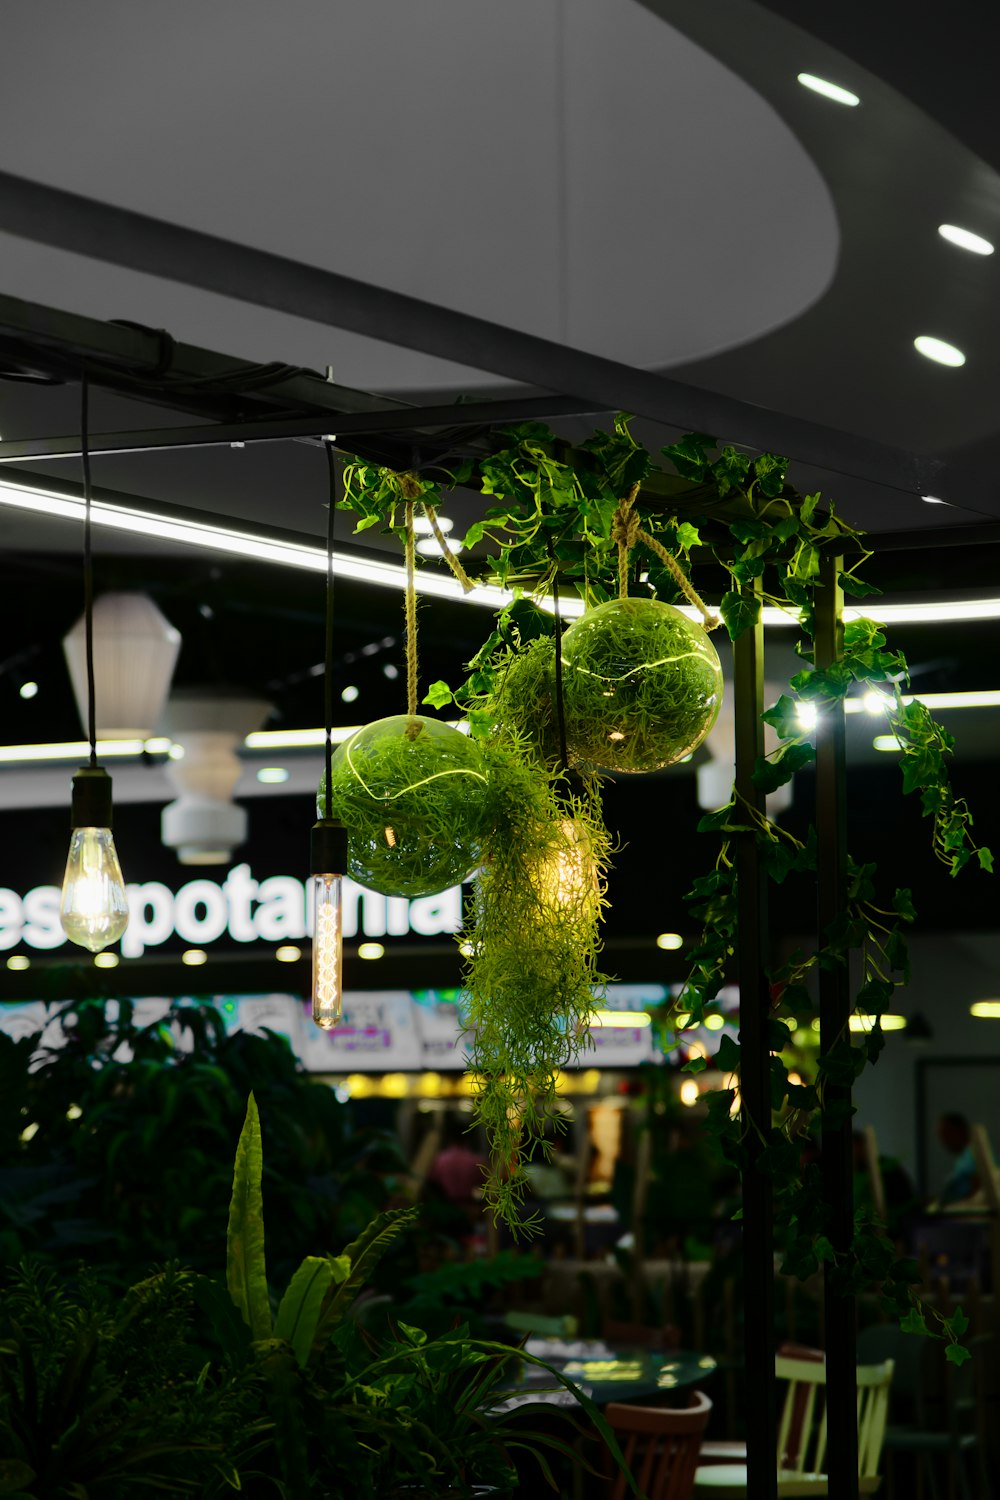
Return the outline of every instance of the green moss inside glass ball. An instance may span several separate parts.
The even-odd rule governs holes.
[[[723,683],[720,659],[705,630],[674,607],[655,600],[629,599],[612,601],[587,612],[566,631],[562,640],[563,692],[567,740],[572,759],[587,766],[611,771],[646,772],[663,768],[692,752],[705,738],[716,719],[722,699]]]
[[[464,734],[442,722],[422,716],[397,715],[366,725],[337,748],[332,760],[330,813],[348,829],[348,874],[359,883],[386,896],[415,897],[436,893],[466,879],[480,863],[480,840],[488,814],[488,778],[478,746]],[[327,815],[323,785],[317,800],[319,817]]]
[[[553,637],[538,637],[520,651],[501,662],[497,669],[495,687],[486,707],[500,732],[515,730],[525,737],[543,766],[553,768],[559,762],[559,739],[554,687],[555,644]]]

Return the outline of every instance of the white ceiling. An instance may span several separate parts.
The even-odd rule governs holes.
[[[636,365],[667,368],[744,344],[794,319],[823,295],[836,270],[839,240],[832,198],[809,156],[769,102],[707,52],[632,0],[428,0],[406,5],[397,0],[176,0],[159,7],[126,0],[6,0],[3,11],[6,69],[0,111],[5,170],[408,293]],[[354,387],[408,389],[471,381],[468,373],[431,358],[2,235],[0,239],[0,286],[6,292],[67,310],[167,327],[177,338],[255,359],[334,368],[337,379]]]

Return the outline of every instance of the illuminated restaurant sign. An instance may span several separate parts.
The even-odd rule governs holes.
[[[188,882],[175,891],[158,881],[127,885],[130,921],[121,943],[122,956],[133,958],[176,937],[203,948],[226,937],[238,943],[289,943],[309,937],[310,916],[304,882],[293,876],[280,875],[254,880],[249,863],[233,867],[222,882],[203,877]],[[434,895],[410,900],[380,896],[345,877],[343,892],[343,929],[346,939],[362,933],[367,937],[453,934],[460,929],[462,917],[461,886]],[[0,886],[0,952],[22,945],[39,950],[53,950],[68,942],[59,921],[60,887],[42,884],[22,894]]]

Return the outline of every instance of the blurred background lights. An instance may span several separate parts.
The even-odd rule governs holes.
[[[385,952],[385,948],[381,943],[373,942],[365,942],[360,945],[358,949],[358,956],[363,959],[370,960],[376,960],[382,958]]]
[[[672,932],[666,932],[658,935],[656,939],[657,947],[663,950],[671,951],[680,949],[683,945],[683,938],[681,934]]]
[[[33,681],[27,681],[22,683],[19,689],[19,695],[22,699],[29,700],[34,698],[38,693],[39,689],[37,683]]]
[[[282,784],[288,781],[290,774],[286,768],[280,767],[261,767],[256,774],[257,781],[263,784]]]
[[[275,956],[277,961],[285,963],[290,963],[298,961],[302,957],[301,949],[293,945],[288,945],[277,948]]]
[[[205,951],[197,949],[188,949],[183,952],[181,956],[182,963],[189,966],[199,966],[207,963],[207,955]]]

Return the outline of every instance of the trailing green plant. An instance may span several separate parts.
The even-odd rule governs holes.
[[[566,760],[554,673],[553,622],[534,600],[572,587],[588,608],[639,589],[666,603],[690,596],[692,552],[723,581],[717,608],[733,641],[758,622],[764,602],[788,611],[801,623],[803,668],[765,717],[778,735],[778,747],[756,765],[753,780],[761,792],[773,791],[816,758],[808,711],[822,716],[855,688],[885,692],[887,724],[899,741],[904,793],[917,793],[932,827],[932,853],[955,875],[970,863],[991,872],[992,854],[973,840],[971,812],[951,787],[947,762],[955,742],[922,704],[908,696],[906,659],[889,647],[877,621],[862,619],[847,623],[836,661],[817,667],[810,642],[824,558],[837,557],[839,587],[854,597],[879,593],[859,575],[869,554],[862,535],[816,494],[801,496],[787,482],[788,459],[776,454],[749,454],[696,432],[661,450],[671,470],[656,465],[620,415],[613,428],[573,448],[541,424],[522,424],[496,436],[497,451],[464,468],[457,483],[475,482],[495,502],[463,537],[466,548],[487,540],[493,578],[526,594],[502,610],[462,684],[433,683],[425,701],[440,709],[453,702],[467,712],[473,733],[508,749],[511,787],[526,768],[551,789]],[[910,1308],[915,1267],[899,1259],[877,1225],[861,1221],[850,1250],[833,1251],[817,1171],[800,1169],[799,1139],[842,1105],[827,1100],[827,1086],[852,1082],[879,1054],[884,1042],[880,1016],[907,973],[905,931],[916,917],[909,891],[879,896],[875,865],[851,863],[846,903],[811,951],[774,966],[771,1026],[773,1124],[758,1162],[774,1179],[787,1269],[807,1276],[824,1260],[846,1291],[877,1283],[893,1310]],[[721,840],[712,870],[694,880],[688,899],[703,928],[683,993],[673,1009],[697,1025],[728,976],[737,939],[734,835],[754,837],[763,867],[772,881],[814,876],[818,854],[814,829],[801,842],[734,797],[728,806],[702,820],[701,829]],[[794,1024],[814,1012],[809,980],[821,968],[846,964],[853,953],[860,956],[861,983],[855,999],[870,1028],[858,1043],[848,1033],[825,1047],[816,1084],[794,1084],[782,1059]],[[727,1036],[713,1061],[735,1084],[709,1098],[710,1120],[731,1160],[745,1166],[745,1118],[737,1110],[740,1047]],[[493,1081],[480,1098],[494,1135],[492,1203],[503,1213],[516,1211],[519,1191],[503,1189],[503,1174],[522,1136],[518,1110],[499,1115],[504,1090]],[[586,1016],[576,969],[552,989],[555,1021],[536,1041],[545,1066],[553,1067],[559,1044]],[[478,941],[479,996],[472,1023],[489,1027],[492,982],[482,977],[513,948],[509,933],[475,924],[464,941]],[[367,525],[395,483],[381,471],[363,475],[354,467],[347,497]],[[527,835],[512,818],[495,846],[503,859],[517,856]],[[942,1328],[950,1359],[962,1360],[960,1317]],[[508,892],[510,915],[532,942],[532,914]],[[517,1055],[519,1088],[533,1078],[530,1055]],[[598,809],[596,782],[590,782],[589,807]],[[503,1032],[491,1055],[503,1060]],[[537,1118],[536,1106],[525,1102],[529,1123]],[[673,1030],[670,1014],[656,1022]]]
[[[599,791],[592,780],[574,791],[567,779],[543,772],[515,732],[498,732],[484,744],[490,772],[491,819],[463,943],[468,956],[464,974],[475,1108],[488,1136],[492,1155],[485,1187],[486,1201],[518,1232],[531,1233],[538,1219],[521,1220],[521,1208],[528,1186],[526,1167],[536,1154],[547,1155],[546,1125],[563,1119],[556,1108],[559,1073],[576,1060],[589,1037],[589,1020],[606,982],[599,969],[600,915],[604,905],[611,841],[601,816]]]

